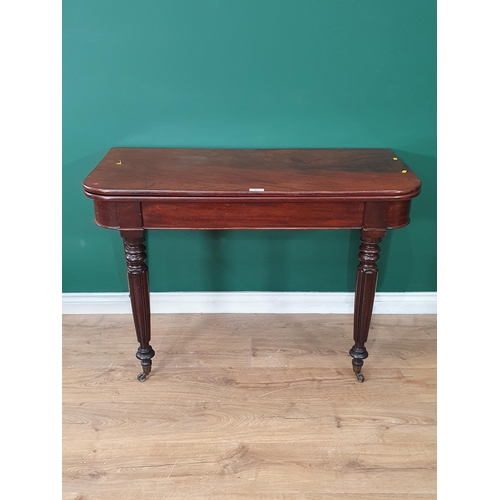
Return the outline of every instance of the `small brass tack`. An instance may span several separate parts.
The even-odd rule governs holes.
[[[396,157],[395,157],[392,159],[396,161],[399,159]]]
[[[121,160],[118,160],[116,163],[116,165],[121,165],[122,164]]]
[[[407,170],[402,170],[401,172],[402,174],[406,174],[407,172]]]

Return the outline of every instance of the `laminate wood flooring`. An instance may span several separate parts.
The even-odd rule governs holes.
[[[356,382],[348,352],[352,344],[352,315],[173,314],[152,316],[152,345],[156,352],[150,377],[142,384],[135,379],[141,368],[135,357],[137,344],[131,315],[63,315],[63,438],[62,483],[64,500],[264,499],[409,500],[436,499],[436,317],[432,315],[374,315],[367,346],[370,355],[363,368],[365,383]]]

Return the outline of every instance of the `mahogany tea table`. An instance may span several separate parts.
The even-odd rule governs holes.
[[[83,182],[84,193],[93,200],[96,224],[102,227],[119,230],[124,244],[131,304],[139,347],[136,355],[143,370],[137,378],[143,382],[151,371],[152,359],[155,353],[151,346],[149,285],[144,242],[145,230],[174,229],[207,230],[292,229],[359,229],[361,242],[357,270],[354,309],[353,346],[349,352],[355,374],[360,382],[364,380],[361,369],[368,353],[365,347],[370,326],[378,273],[379,245],[387,230],[408,225],[411,200],[420,193],[421,181],[390,149],[208,149],[168,148],[112,148]]]

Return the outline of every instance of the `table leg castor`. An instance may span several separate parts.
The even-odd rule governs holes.
[[[353,370],[357,378],[357,379],[360,383],[364,382],[364,377],[362,373],[361,374],[361,369],[363,364],[363,360],[361,359],[353,359]]]
[[[141,366],[143,370],[143,372],[139,373],[137,376],[137,380],[140,382],[144,382],[149,374],[150,374],[151,370],[152,363],[150,359],[148,360],[141,360]]]

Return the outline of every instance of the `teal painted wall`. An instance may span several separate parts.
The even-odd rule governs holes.
[[[412,204],[412,223],[405,228],[389,232],[382,245],[378,291],[436,291],[436,0],[312,0],[87,0],[83,2],[63,0],[63,292],[127,291],[123,249],[119,233],[94,226],[92,201],[84,196],[80,183],[111,147],[375,147],[392,148],[423,180],[422,194]],[[151,291],[353,291],[359,233],[354,231],[150,231],[147,238]]]

